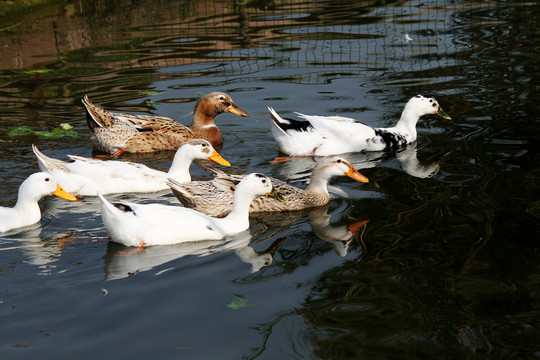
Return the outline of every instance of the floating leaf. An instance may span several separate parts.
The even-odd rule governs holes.
[[[23,126],[19,127],[13,127],[11,128],[9,133],[7,134],[10,136],[27,135],[34,134],[34,130],[27,126]]]
[[[143,94],[148,95],[150,96],[159,94],[161,92],[150,90],[141,90],[143,91],[139,91]]]
[[[69,124],[65,123],[61,123],[60,125],[59,123],[59,127],[63,130],[65,130],[63,131],[74,129],[72,128],[74,127]]]
[[[29,74],[45,74],[55,71],[51,69],[35,69],[33,70],[28,70],[24,71],[24,73]]]
[[[74,130],[72,126],[66,123],[62,123],[56,128],[51,131],[36,131],[31,128],[27,126],[13,127],[10,129],[9,136],[13,136],[32,135],[44,138],[55,138],[67,136],[73,137],[77,137],[78,133]]]
[[[231,309],[236,310],[249,306],[248,301],[249,300],[240,297],[236,297],[231,301],[232,302],[226,305],[226,306]]]

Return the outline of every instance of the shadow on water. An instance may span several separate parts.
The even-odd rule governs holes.
[[[55,358],[150,357],[159,349],[164,358],[299,358],[314,359],[453,358],[530,358],[538,356],[539,261],[538,140],[538,30],[540,10],[533,2],[399,1],[196,1],[160,0],[59,1],[0,20],[0,206],[14,206],[19,184],[37,168],[30,144],[54,158],[66,159],[66,155],[94,156],[80,99],[87,94],[97,104],[112,111],[163,115],[189,125],[194,104],[202,94],[221,89],[252,116],[244,119],[222,113],[216,120],[226,139],[218,151],[231,162],[230,173],[263,172],[304,188],[314,163],[310,157],[274,164],[269,161],[280,155],[270,133],[266,106],[273,106],[286,116],[296,112],[353,117],[376,127],[395,125],[407,100],[418,93],[433,94],[452,117],[452,122],[425,116],[418,124],[418,142],[394,152],[345,154],[371,182],[362,185],[341,177],[331,182],[332,201],[327,207],[300,212],[252,217],[250,232],[224,242],[133,250],[109,242],[95,197],[73,204],[49,197],[40,202],[43,214],[41,224],[0,236],[0,312],[4,320],[0,346],[6,358],[32,358],[46,353]],[[172,152],[123,156],[119,159],[168,170],[173,156]],[[170,192],[115,195],[111,199],[179,204]],[[71,135],[52,133],[62,122],[74,126]],[[209,173],[195,165],[191,168],[194,179],[208,179]]]

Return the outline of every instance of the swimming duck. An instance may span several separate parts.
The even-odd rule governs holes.
[[[216,218],[208,216],[192,209],[176,206],[170,206],[162,204],[137,204],[126,202],[111,204],[102,195],[98,193],[101,205],[102,217],[106,229],[112,241],[128,246],[136,246],[141,247],[155,245],[168,245],[193,241],[224,239],[226,236],[243,232],[249,228],[249,205],[255,197],[273,192],[270,178],[258,173],[252,173],[244,178],[237,186],[237,190],[234,195],[232,211],[224,218]]]
[[[397,124],[393,127],[385,128],[373,128],[354,119],[340,116],[323,116],[298,114],[303,120],[284,119],[280,117],[274,109],[268,108],[272,119],[271,126],[272,135],[277,143],[280,151],[290,156],[299,156],[314,155],[323,156],[350,152],[369,151],[379,151],[387,149],[397,148],[415,141],[417,137],[416,124],[421,116],[433,114],[449,120],[450,116],[442,110],[435,98],[430,96],[417,95],[408,101]]]
[[[279,199],[267,197],[258,197],[251,204],[250,209],[251,213],[267,211],[286,211],[297,210],[328,204],[330,197],[327,187],[329,179],[335,176],[347,176],[357,181],[367,183],[368,179],[362,175],[344,158],[337,156],[331,156],[320,159],[312,173],[308,187],[304,190],[290,185],[277,179],[272,179],[273,186],[285,201],[279,201]],[[231,209],[236,184],[243,179],[244,175],[229,175],[214,168],[216,176],[213,180],[188,182],[181,184],[171,179],[167,179],[167,183],[180,202],[185,206],[212,216],[225,216]]]
[[[121,113],[114,113],[95,106],[86,95],[82,100],[86,110],[87,123],[92,134],[91,139],[96,149],[118,156],[124,152],[152,152],[162,150],[175,150],[184,142],[190,139],[201,138],[208,140],[214,147],[222,142],[222,135],[214,121],[216,116],[224,112],[230,112],[239,116],[248,117],[248,113],[238,107],[228,94],[221,92],[212,92],[202,98],[195,104],[192,122],[189,127],[181,124],[171,118],[152,115],[140,115]]]
[[[18,193],[18,199],[16,205],[12,208],[4,207],[0,207],[0,232],[5,232],[13,229],[31,225],[41,220],[41,213],[38,201],[43,197],[49,195],[54,195],[66,200],[73,201],[77,200],[75,197],[68,193],[59,186],[53,176],[47,173],[39,172],[31,175],[20,185]]]
[[[189,168],[194,159],[207,159],[225,166],[230,166],[229,162],[222,158],[214,149],[208,141],[201,139],[192,139],[180,146],[174,157],[170,168],[168,172],[159,171],[138,163],[108,160],[108,161],[69,155],[67,156],[74,162],[68,162],[48,157],[41,153],[36,146],[32,145],[33,150],[37,158],[40,169],[53,175],[65,190],[75,195],[90,196],[96,196],[98,191],[104,194],[134,192],[153,192],[168,189],[165,180],[170,177],[180,182],[191,181]]]

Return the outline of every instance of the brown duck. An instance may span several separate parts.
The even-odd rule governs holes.
[[[239,116],[248,117],[248,113],[238,107],[228,94],[221,92],[212,92],[200,99],[195,105],[192,124],[188,127],[170,118],[160,116],[120,113],[114,113],[96,106],[85,96],[82,101],[86,109],[88,125],[92,133],[91,140],[97,150],[117,155],[127,152],[138,153],[165,150],[175,150],[188,140],[196,138],[202,138],[208,140],[214,147],[222,142],[222,135],[214,121],[216,116],[224,112],[230,112]]]

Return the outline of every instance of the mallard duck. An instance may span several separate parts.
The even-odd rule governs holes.
[[[170,118],[152,115],[141,115],[121,113],[114,113],[95,106],[86,95],[82,100],[86,110],[88,125],[92,134],[91,139],[96,149],[108,153],[119,155],[124,152],[138,153],[143,152],[152,152],[162,150],[175,150],[184,142],[190,139],[201,138],[208,140],[214,147],[222,142],[222,135],[214,121],[215,117],[224,112],[230,112],[239,116],[248,117],[248,113],[238,107],[233,101],[230,96],[222,92],[213,92],[199,99],[194,108],[192,123],[189,127],[181,124]]]
[[[303,120],[284,119],[280,117],[274,109],[268,108],[271,118],[271,131],[280,151],[290,156],[299,156],[314,155],[323,156],[350,152],[369,151],[379,151],[387,149],[397,148],[415,141],[417,137],[416,125],[420,117],[429,114],[434,114],[449,120],[450,116],[442,110],[435,98],[430,96],[417,95],[408,101],[397,124],[393,127],[387,128],[374,128],[351,118],[336,116],[323,116],[298,114]]]
[[[96,196],[98,191],[103,194],[135,192],[153,192],[168,189],[165,180],[170,177],[180,182],[186,182],[191,181],[189,168],[194,159],[207,159],[225,166],[230,166],[229,162],[222,158],[214,149],[208,141],[201,139],[192,139],[180,146],[174,157],[170,168],[168,172],[159,171],[138,163],[108,160],[101,160],[68,155],[72,162],[68,162],[48,157],[41,153],[36,146],[32,145],[33,150],[37,158],[40,169],[53,175],[65,190],[75,195],[88,196]]]
[[[290,185],[277,179],[272,179],[275,188],[285,201],[279,201],[279,199],[266,197],[258,197],[251,204],[249,211],[253,213],[267,211],[285,211],[298,210],[327,204],[330,199],[327,187],[329,179],[335,176],[347,176],[357,181],[367,183],[368,179],[359,173],[346,159],[336,156],[321,158],[312,173],[308,187],[304,190]],[[197,181],[180,183],[168,178],[167,183],[180,202],[186,207],[192,208],[212,216],[225,216],[231,209],[235,185],[245,176],[241,175],[230,175],[216,169],[212,171],[217,175],[214,179],[209,181]]]
[[[53,176],[47,173],[39,172],[31,175],[20,185],[18,193],[18,199],[16,205],[12,208],[4,207],[0,207],[0,232],[4,232],[36,223],[41,220],[41,213],[38,201],[43,197],[49,195],[54,195],[66,200],[73,201],[77,200],[75,197],[68,193],[59,186]]]
[[[112,241],[128,246],[136,246],[141,247],[155,245],[170,245],[184,242],[222,239],[229,235],[240,233],[249,228],[249,205],[255,197],[273,192],[270,178],[258,173],[254,173],[245,177],[238,185],[234,197],[232,211],[224,218],[216,218],[208,216],[192,209],[161,204],[137,204],[126,202],[111,204],[102,195],[98,193],[101,205],[102,217],[106,229]]]

